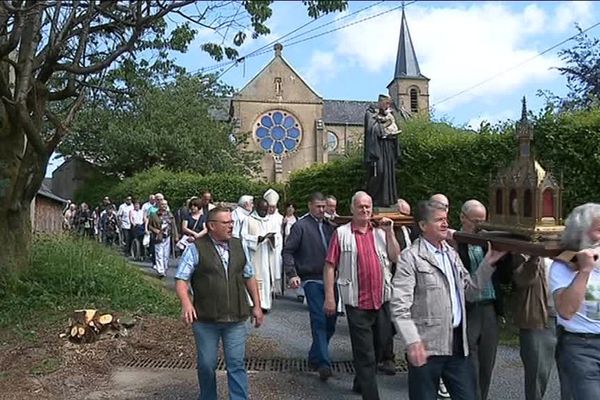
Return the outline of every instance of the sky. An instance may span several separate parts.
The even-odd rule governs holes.
[[[566,80],[555,68],[563,65],[557,53],[561,49],[570,47],[576,42],[570,41],[541,55],[546,50],[576,34],[575,23],[584,29],[600,21],[600,2],[456,2],[406,1],[405,14],[422,74],[430,78],[429,90],[434,119],[449,121],[456,125],[477,128],[482,121],[495,122],[518,118],[521,110],[520,98],[526,96],[529,108],[536,113],[546,101],[536,93],[540,90],[547,90],[559,95],[566,94]],[[376,100],[378,93],[386,93],[386,87],[393,77],[401,19],[401,1],[350,1],[347,11],[326,15],[312,22],[301,2],[274,2],[272,17],[267,21],[271,34],[254,39],[249,39],[239,48],[240,56],[247,56],[242,62],[221,66],[200,49],[201,43],[230,41],[237,30],[215,32],[208,29],[201,29],[186,54],[176,56],[178,62],[189,70],[219,72],[223,82],[239,90],[273,58],[273,43],[281,42],[284,46],[282,55],[316,92],[325,99],[362,100]],[[600,37],[600,26],[588,32],[589,36]],[[241,25],[249,25],[249,17],[237,17]],[[47,176],[61,163],[53,161],[47,172]]]

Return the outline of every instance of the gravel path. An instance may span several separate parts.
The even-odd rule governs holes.
[[[253,372],[249,373],[251,398],[263,400],[272,399],[287,400],[304,399],[359,400],[359,396],[351,392],[352,376],[345,374],[337,374],[326,383],[320,382],[315,373],[288,373]],[[267,314],[265,325],[258,329],[251,328],[251,334],[279,344],[275,354],[263,354],[265,358],[270,357],[305,358],[311,342],[310,329],[307,306],[296,301],[294,293],[286,293],[285,297],[275,300],[273,310]],[[193,399],[197,394],[195,371],[183,370],[172,370],[168,371],[119,369],[114,373],[113,380],[116,390],[121,390],[119,398],[128,399]],[[500,400],[523,399],[523,373],[518,348],[502,346],[498,349],[496,365],[489,399]],[[395,400],[408,399],[406,374],[399,374],[395,376],[378,375],[378,383],[382,400]],[[336,332],[331,343],[331,353],[333,361],[342,361],[351,360],[351,349],[346,318],[341,316],[338,321]],[[559,399],[559,389],[557,375],[553,372],[545,400]],[[224,372],[218,372],[220,398],[225,398],[226,378]],[[167,287],[172,287],[174,270],[172,268],[164,282]],[[92,393],[86,398],[91,399],[107,398],[105,393]],[[152,275],[146,264],[139,264],[142,269]],[[401,351],[400,345],[397,341],[395,349],[398,355]]]

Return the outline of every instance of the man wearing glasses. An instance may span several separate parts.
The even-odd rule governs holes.
[[[181,257],[176,275],[176,292],[182,304],[182,318],[187,324],[191,322],[197,349],[197,371],[200,390],[200,400],[217,400],[216,373],[218,344],[222,340],[227,371],[229,398],[235,400],[248,399],[248,378],[244,363],[245,347],[247,335],[246,321],[251,316],[255,327],[259,327],[263,321],[260,299],[252,265],[248,263],[240,240],[232,237],[233,223],[230,209],[222,207],[214,207],[208,214],[207,222],[208,234],[195,241],[193,245],[188,246]],[[253,307],[249,305],[247,293],[251,296]],[[191,285],[193,296],[188,292]]]
[[[509,276],[511,272],[505,269],[506,257],[499,262],[491,280],[486,283],[482,291],[466,297],[467,335],[469,350],[469,357],[474,364],[476,379],[477,399],[487,399],[496,357],[499,335],[499,318],[504,318],[502,295],[500,288],[501,274],[507,272]],[[476,199],[472,199],[465,202],[460,209],[461,231],[468,233],[474,233],[478,230],[477,226],[486,221],[486,207]],[[476,272],[484,259],[485,250],[482,246],[458,243],[457,250],[463,264],[473,279]]]

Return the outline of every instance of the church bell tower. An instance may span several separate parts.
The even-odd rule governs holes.
[[[397,109],[407,111],[413,116],[418,115],[429,115],[429,79],[421,73],[406,19],[404,8],[402,10],[401,23],[397,55],[393,80],[387,86],[390,96],[396,105]]]

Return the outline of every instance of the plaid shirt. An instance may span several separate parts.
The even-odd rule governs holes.
[[[183,253],[178,264],[178,268],[174,279],[189,281],[195,269],[199,262],[199,255],[195,245],[193,244],[188,246]],[[255,276],[254,270],[251,264],[247,262],[244,268],[243,275],[245,279],[249,279]],[[224,250],[223,252],[219,251],[219,255],[221,256],[223,262],[224,268],[227,268],[229,259],[229,250]]]

